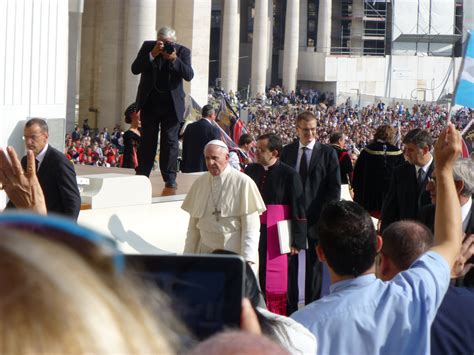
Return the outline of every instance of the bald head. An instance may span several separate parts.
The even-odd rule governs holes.
[[[381,252],[381,264],[378,270],[379,277],[385,280],[391,280],[397,273],[408,269],[413,262],[424,253],[428,251],[432,246],[434,237],[430,230],[423,224],[413,221],[397,221],[384,230],[382,237],[383,241]]]

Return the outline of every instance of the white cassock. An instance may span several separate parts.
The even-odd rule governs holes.
[[[216,249],[223,249],[235,252],[243,256],[245,260],[258,265],[258,248],[260,233],[260,224],[259,215],[266,210],[264,202],[254,181],[245,174],[233,169],[229,164],[219,176],[213,177],[209,172],[201,176],[194,182],[183,203],[181,208],[189,213],[190,217],[185,245],[184,253],[209,253]]]

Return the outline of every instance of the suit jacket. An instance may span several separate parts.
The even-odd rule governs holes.
[[[183,88],[183,79],[189,81],[193,78],[194,74],[191,64],[191,55],[189,49],[176,43],[175,46],[177,57],[174,63],[168,62],[163,60],[163,64],[168,64],[170,68],[169,84],[176,114],[179,121],[183,120],[185,109],[184,99],[185,95]],[[155,85],[157,72],[160,70],[157,62],[161,60],[161,56],[156,57],[152,62],[149,55],[157,41],[145,41],[131,67],[132,73],[136,75],[141,74],[136,100],[138,110],[143,107]]]
[[[183,138],[182,163],[181,171],[185,173],[207,171],[207,167],[206,165],[203,151],[206,144],[212,140],[221,138],[221,133],[218,127],[214,126],[206,119],[201,119],[188,125],[185,130]]]
[[[474,354],[474,291],[466,288],[450,286],[437,312],[431,328],[431,355],[462,354]]]
[[[316,142],[313,149],[308,170],[308,176],[305,182],[304,189],[306,213],[308,224],[308,230],[317,223],[324,204],[331,201],[340,199],[341,185],[340,169],[336,151],[332,148],[323,144]],[[280,157],[281,161],[295,168],[297,164],[299,142],[297,141],[287,145],[283,149]],[[316,234],[310,233],[312,239],[317,239]]]
[[[434,234],[434,225],[436,205],[432,204],[428,204],[430,205],[423,206],[419,214],[418,220],[429,228]],[[469,220],[467,226],[466,230],[462,231],[468,235],[474,233],[474,202],[471,206],[471,211]],[[473,200],[474,201],[474,196],[472,196]]]
[[[422,186],[419,188],[418,186],[415,166],[405,161],[405,163],[394,169],[388,191],[383,203],[381,217],[381,230],[383,231],[387,226],[393,222],[406,219],[416,220],[422,207],[431,203],[430,193],[426,191],[426,186],[434,168],[434,163],[432,162],[424,179]]]
[[[292,246],[301,249],[306,249],[307,239],[307,221],[305,215],[303,188],[300,176],[294,169],[278,160],[275,164],[269,167],[267,173],[262,165],[256,163],[250,164],[246,167],[244,172],[256,183],[266,206],[271,205],[287,205],[290,209],[289,219],[291,220]],[[275,218],[275,216],[270,216],[270,218]]]
[[[46,205],[48,213],[54,213],[61,214],[76,220],[80,212],[81,200],[80,194],[77,186],[76,175],[73,165],[61,152],[49,145],[47,149],[43,160],[37,173],[38,179],[44,193]],[[23,168],[26,168],[26,155],[21,161]],[[8,207],[14,207],[10,200]]]

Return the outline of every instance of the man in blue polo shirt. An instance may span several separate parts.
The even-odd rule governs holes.
[[[439,306],[449,286],[450,272],[460,250],[461,232],[461,213],[452,174],[452,166],[461,151],[461,137],[452,124],[441,134],[435,146],[435,159],[437,170],[441,171],[441,183],[437,183],[437,195],[439,203],[436,209],[434,246],[413,263],[409,269],[400,273],[387,283],[375,278],[375,257],[382,247],[382,240],[376,233],[369,215],[363,208],[353,202],[343,201],[329,203],[322,213],[318,228],[319,243],[317,247],[318,257],[328,265],[332,283],[329,295],[308,305],[291,316],[310,330],[317,337],[319,354],[360,354],[393,353],[426,354],[430,352],[430,328]]]
[[[431,355],[458,354],[474,354],[474,289],[450,285],[431,327]],[[388,281],[392,279],[400,272],[409,268],[412,263],[432,246],[433,236],[430,230],[422,224],[412,221],[398,221],[390,225],[382,234],[383,244],[377,265],[377,276],[384,281]],[[457,278],[464,275],[469,268],[467,261],[474,253],[474,235],[470,235],[463,243],[460,255],[451,273],[451,278]]]

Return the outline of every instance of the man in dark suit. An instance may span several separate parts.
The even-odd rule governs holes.
[[[334,131],[330,136],[329,140],[330,144],[335,150],[337,154],[340,167],[341,183],[352,186],[353,167],[351,159],[349,154],[345,148],[344,150],[345,144],[345,138],[344,134],[340,131]]]
[[[206,144],[213,140],[221,138],[221,131],[214,123],[216,116],[214,108],[209,104],[202,107],[202,118],[199,120],[188,125],[185,130],[183,138],[182,163],[181,172],[187,173],[207,171],[207,168],[203,152]]]
[[[279,155],[283,147],[281,139],[276,134],[270,133],[257,137],[256,156],[257,164],[249,164],[245,169],[245,173],[252,178],[258,187],[267,209],[260,217],[259,264],[259,281],[269,311],[284,315],[288,315],[298,310],[298,269],[288,268],[291,263],[291,259],[297,259],[299,250],[306,248],[307,240],[307,223],[305,215],[303,188],[300,176],[294,169],[279,160]],[[287,254],[281,254],[281,245],[279,246],[278,232],[276,227],[277,223],[284,220],[291,220],[291,244]]]
[[[336,151],[332,148],[316,141],[316,118],[313,113],[308,111],[299,114],[296,121],[297,132],[299,140],[284,147],[281,154],[281,161],[299,171],[302,181],[304,190],[308,232],[308,248],[306,255],[305,302],[308,303],[320,297],[322,277],[322,264],[317,260],[315,247],[318,241],[313,229],[317,222],[323,207],[327,202],[340,199],[341,185],[340,169]]]
[[[191,66],[191,55],[189,49],[176,43],[176,31],[169,27],[163,27],[158,32],[158,40],[144,42],[131,68],[133,74],[141,76],[136,98],[137,108],[141,112],[142,132],[142,138],[138,155],[139,164],[136,170],[137,174],[149,176],[151,172],[156,154],[158,134],[161,126],[159,166],[166,187],[177,188],[176,178],[178,151],[178,134],[185,110],[184,103],[185,94],[183,88],[183,80],[190,81],[195,75]]]
[[[461,209],[462,217],[462,228],[465,240],[474,235],[474,209],[473,205],[474,187],[474,161],[468,158],[461,158],[454,163],[453,168],[453,175]],[[431,178],[425,189],[430,193],[432,203],[423,207],[420,212],[418,220],[427,226],[434,233],[434,226],[436,195],[435,172],[434,170]],[[461,286],[474,287],[474,268],[463,277],[457,280],[457,285]],[[474,264],[474,258],[468,262]]]
[[[75,170],[72,163],[67,159],[65,155],[48,144],[48,140],[49,136],[47,123],[43,120],[38,118],[34,118],[27,121],[24,130],[24,137],[26,148],[33,151],[35,157],[36,163],[37,176],[45,197],[47,212],[61,214],[76,220],[79,214],[81,202],[80,194],[77,185]],[[26,169],[26,155],[21,162],[24,169]],[[10,200],[8,207],[14,207]]]
[[[426,190],[426,186],[433,170],[433,158],[430,151],[433,144],[433,139],[428,131],[417,128],[412,130],[407,133],[403,140],[404,146],[404,154],[407,162],[394,169],[388,191],[383,203],[381,217],[381,229],[382,231],[393,222],[405,219],[417,219],[421,207],[430,203],[430,195]]]

